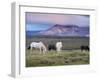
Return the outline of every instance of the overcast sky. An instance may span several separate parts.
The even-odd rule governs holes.
[[[26,30],[35,30],[33,31],[40,30],[44,30],[50,27],[53,27],[51,26],[56,24],[65,25],[78,25],[80,27],[89,27],[89,16],[85,15],[76,15],[72,14],[74,15],[66,14],[67,15],[63,14],[47,14],[43,13],[45,14],[41,13],[28,13],[30,12],[26,13]]]

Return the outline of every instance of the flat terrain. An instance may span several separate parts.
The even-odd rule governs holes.
[[[63,45],[63,49],[62,47],[63,50],[70,49],[80,49],[80,46],[84,45],[87,46],[89,45],[89,37],[59,37],[55,36],[57,37],[49,36],[35,36],[31,37],[26,37],[26,48],[31,42],[35,42],[42,41],[45,45],[47,47],[49,47],[47,46],[51,44],[55,45],[57,41],[58,42],[61,41]]]
[[[26,37],[26,59],[25,57],[26,61],[26,67],[32,67],[47,66],[55,66],[60,65],[58,66],[63,65],[76,65],[85,64],[89,64],[89,52],[86,51],[82,52],[81,53],[80,46],[83,45],[89,46],[89,38],[87,37],[56,37],[44,36],[46,37],[38,36],[34,36],[32,37]],[[40,54],[38,49],[37,51],[36,49],[31,52],[31,51],[27,49],[27,48],[31,42],[35,41],[34,42],[42,41],[45,45],[47,47],[49,47],[47,46],[51,44],[55,45],[57,43],[55,42],[61,41],[63,43],[63,47],[61,52],[57,53],[56,51],[49,51],[45,53],[47,54]]]
[[[72,50],[74,51],[70,50],[72,51],[67,50],[63,50],[63,51],[58,53],[55,51],[50,51],[45,54],[40,54],[38,50],[33,50],[32,52],[29,50],[27,50],[26,53],[26,67],[30,67],[43,66],[50,66],[65,65],[76,65],[85,64],[89,64],[89,52],[84,51],[84,52],[79,51],[81,50]]]

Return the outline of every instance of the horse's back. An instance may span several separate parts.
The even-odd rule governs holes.
[[[89,51],[89,46],[83,46],[83,45],[79,48],[81,48],[81,51],[85,50]]]
[[[41,41],[39,42],[33,42],[29,45],[32,47],[37,47],[37,48],[45,46],[44,45]]]

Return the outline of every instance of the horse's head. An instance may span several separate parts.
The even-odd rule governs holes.
[[[47,49],[43,42],[41,41],[40,40],[39,44],[45,53],[47,50]]]
[[[45,45],[43,43],[43,48],[46,53],[47,49]]]

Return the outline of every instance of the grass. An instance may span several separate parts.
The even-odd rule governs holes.
[[[30,50],[26,49],[26,67],[32,67],[47,66],[55,66],[60,65],[58,66],[63,65],[76,65],[89,64],[89,52],[82,52],[79,50],[81,45],[85,45],[89,46],[89,38],[87,37],[56,37],[44,36],[46,37],[42,36],[35,36],[31,37],[26,37],[26,48],[28,47],[30,43],[34,41],[39,42],[37,41],[42,41],[47,48],[49,47],[47,46],[52,44],[54,45],[57,43],[55,42],[61,41],[63,44],[63,49],[62,47],[63,51],[59,53],[58,53],[55,51],[49,51],[45,54],[39,54],[39,51],[37,50],[33,50],[33,52],[30,52]],[[69,50],[66,50],[67,49]]]
[[[44,37],[40,36],[42,37],[36,37],[26,38],[26,48],[31,42],[35,41],[36,42],[41,41],[46,45],[44,46],[48,47],[48,45],[53,45],[51,44],[55,45],[57,43],[55,42],[61,41],[63,45],[63,48],[64,50],[69,49],[79,49],[80,47],[80,46],[84,45],[88,46],[89,44],[89,38],[87,37],[60,37],[62,38],[56,37]]]
[[[81,52],[80,50],[70,50],[72,51],[68,50],[64,50],[58,53],[55,51],[49,51],[45,54],[40,54],[38,50],[34,50],[31,52],[30,50],[26,50],[26,67],[35,67],[39,66],[37,67],[42,66],[55,66],[60,65],[58,66],[63,65],[78,65],[85,64],[89,64],[89,52],[83,51],[85,52]]]

